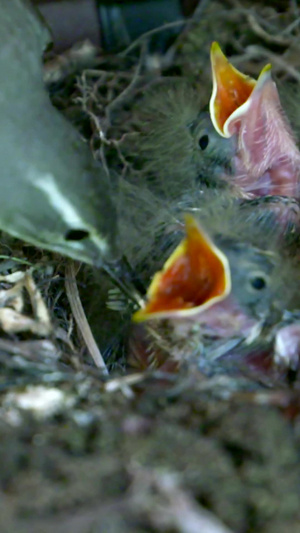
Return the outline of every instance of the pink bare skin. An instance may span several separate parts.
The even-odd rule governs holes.
[[[274,360],[277,365],[296,370],[299,368],[300,356],[300,323],[296,323],[284,327],[279,330],[276,335],[275,342],[275,351]]]
[[[261,83],[259,81],[249,98],[247,105],[240,113],[235,112],[228,120],[227,127],[229,133],[237,136],[237,154],[235,158],[235,165],[236,171],[233,177],[234,183],[240,187],[248,197],[268,195],[277,195],[299,197],[300,154],[290,126],[281,106],[276,86],[271,77],[267,76]]]

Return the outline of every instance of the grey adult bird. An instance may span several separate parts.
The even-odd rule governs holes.
[[[0,108],[1,121],[0,130],[0,158],[1,162],[0,179],[1,186],[0,207],[0,229],[37,246],[55,251],[89,263],[98,264],[113,250],[115,230],[115,214],[111,196],[109,180],[102,167],[95,162],[88,146],[83,143],[78,132],[52,106],[42,82],[42,53],[49,41],[48,32],[30,5],[22,0],[11,0],[0,4],[0,61],[1,83]]]

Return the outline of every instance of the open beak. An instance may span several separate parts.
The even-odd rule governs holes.
[[[249,108],[252,94],[260,88],[266,77],[270,77],[270,65],[264,67],[257,81],[250,77],[243,74],[231,65],[223,53],[218,43],[214,42],[211,47],[211,60],[213,83],[213,89],[210,101],[210,114],[212,122],[217,132],[222,136],[228,138],[236,132],[234,127],[239,121],[240,117],[244,115]]]
[[[211,59],[213,79],[213,90],[210,102],[210,114],[213,125],[220,135],[227,138],[236,135],[237,141],[236,174],[239,185],[247,192],[256,196],[273,195],[299,196],[299,180],[300,154],[290,126],[282,109],[276,85],[271,76],[271,65],[266,65],[262,70],[257,81],[242,74],[230,64],[220,49],[219,45],[215,42],[211,48]]]
[[[186,236],[174,251],[164,265],[162,270],[155,274],[147,293],[147,302],[144,308],[137,311],[133,316],[135,323],[156,318],[185,317],[192,316],[203,311],[227,297],[231,290],[231,280],[229,264],[225,255],[213,244],[209,238],[199,226],[192,215],[185,215],[185,222]]]

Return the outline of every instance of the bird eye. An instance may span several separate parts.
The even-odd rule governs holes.
[[[85,230],[79,229],[74,229],[70,230],[66,233],[65,238],[66,241],[81,241],[89,237],[89,232]]]
[[[258,290],[263,290],[266,286],[266,280],[261,276],[254,276],[250,281],[250,283],[253,289]]]
[[[207,147],[209,143],[209,136],[206,134],[199,138],[199,146],[202,151],[204,151]]]

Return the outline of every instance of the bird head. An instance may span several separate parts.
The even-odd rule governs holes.
[[[201,323],[206,333],[210,330],[213,335],[228,336],[241,332],[242,322],[244,323],[248,334],[248,325],[265,318],[277,300],[279,287],[277,264],[281,262],[272,249],[266,250],[255,245],[256,238],[238,238],[236,228],[232,228],[232,232],[216,233],[213,241],[202,228],[195,216],[189,213],[184,215],[184,230],[186,234],[172,252],[159,271],[154,274],[146,295],[145,305],[133,315],[133,321],[138,322],[161,319],[173,319]],[[212,221],[209,226],[216,227],[216,221]],[[232,214],[237,210],[232,207]]]
[[[290,253],[280,226],[270,210],[267,216],[252,202],[240,203],[228,196],[207,192],[196,201],[195,197],[159,207],[159,201],[156,197],[151,217],[148,212],[145,219],[149,223],[139,224],[139,238],[134,249],[127,248],[130,257],[137,258],[138,264],[135,268],[144,284],[148,278],[149,285],[140,307],[132,316],[140,331],[141,325],[148,333],[147,342],[156,354],[163,349],[171,359],[181,360],[194,357],[209,360],[218,348],[218,354],[224,355],[236,343],[252,343],[259,335],[262,329],[273,327],[285,311],[299,305],[300,284],[299,261],[294,252]]]
[[[210,101],[210,114],[212,122],[217,132],[224,138],[236,137],[237,149],[233,179],[247,194],[257,196],[272,194],[290,196],[299,196],[299,177],[300,155],[289,123],[282,109],[276,85],[271,76],[271,65],[266,65],[261,72],[257,80],[245,75],[237,70],[226,58],[218,44],[214,42],[211,48],[211,59],[213,82],[213,89]]]
[[[232,160],[236,150],[235,143],[235,138],[222,138],[212,125],[208,110],[204,109],[204,104],[199,94],[199,90],[186,80],[177,79],[173,81],[166,81],[148,91],[141,102],[137,104],[133,112],[132,128],[135,132],[134,147],[131,141],[128,146],[129,155],[135,154],[135,163],[142,172],[142,180],[146,179],[152,188],[159,191],[168,196],[178,193],[195,185],[199,188],[204,183],[209,186],[219,186],[223,179],[224,187],[226,182],[223,178],[232,173]]]

